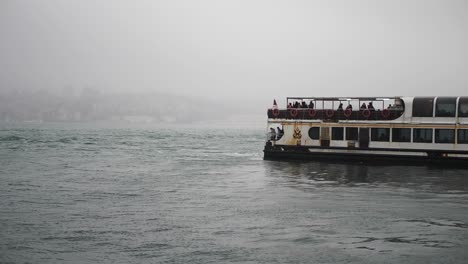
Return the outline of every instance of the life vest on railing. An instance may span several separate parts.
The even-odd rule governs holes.
[[[370,110],[366,109],[365,109],[363,110],[362,111],[362,116],[367,119],[368,118],[369,118],[371,114]]]
[[[294,108],[289,111],[290,116],[294,118],[297,117],[298,113],[298,110]]]
[[[350,109],[346,109],[344,112],[344,116],[348,118],[351,116],[352,112],[352,110]]]
[[[279,109],[275,108],[272,110],[272,114],[274,117],[278,117],[280,112],[279,113]]]
[[[327,118],[329,118],[333,117],[334,113],[334,111],[330,109],[329,109],[325,111],[325,114]]]
[[[316,115],[316,110],[314,109],[310,109],[309,108],[308,113],[310,117],[315,117]]]
[[[388,109],[384,109],[381,113],[382,117],[387,118],[390,116],[390,111]]]

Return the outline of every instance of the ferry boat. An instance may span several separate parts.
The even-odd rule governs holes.
[[[275,100],[272,108],[268,109],[268,133],[264,151],[264,160],[287,159],[316,160],[331,159],[341,161],[373,163],[381,162],[397,164],[408,163],[412,164],[423,163],[446,165],[464,165],[468,167],[468,97],[306,97],[288,97],[284,108],[278,107]]]

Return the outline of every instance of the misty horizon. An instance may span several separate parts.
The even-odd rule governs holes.
[[[465,95],[468,84],[468,31],[467,2],[462,0],[442,1],[373,1],[367,0],[351,1],[223,1],[208,0],[198,1],[139,1],[132,3],[125,1],[78,1],[68,2],[50,0],[46,1],[1,1],[0,6],[0,69],[0,91],[24,91],[30,93],[40,90],[71,97],[81,89],[88,88],[96,90],[102,95],[129,94],[157,94],[168,98],[180,97],[227,106],[233,113],[249,111],[263,114],[275,98],[281,104],[289,96],[319,97],[332,96],[422,96]]]

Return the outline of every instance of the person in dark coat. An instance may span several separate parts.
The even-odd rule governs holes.
[[[281,139],[281,138],[284,134],[284,130],[279,127],[277,127],[277,140]]]
[[[276,138],[276,133],[274,128],[270,128],[270,138],[271,140],[275,140]]]
[[[343,111],[343,105],[344,104],[340,103],[337,110],[339,111]]]

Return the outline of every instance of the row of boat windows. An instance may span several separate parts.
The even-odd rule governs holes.
[[[390,134],[390,128],[371,128],[370,132],[371,141],[384,142],[390,142],[390,136],[392,142],[404,142],[427,143],[432,143],[434,138],[434,143],[455,143],[455,129],[437,129],[415,128],[414,129],[408,128],[392,128]],[[331,140],[358,140],[359,135],[358,128],[350,127],[331,127]],[[457,143],[462,144],[468,144],[468,129],[458,129]],[[320,139],[320,127],[311,127],[308,133],[310,138],[316,140]],[[411,130],[413,130],[413,134],[411,134]]]
[[[413,99],[413,117],[456,117],[457,101],[457,97],[438,97],[435,102],[435,112],[434,109],[434,97],[418,97]],[[458,104],[458,117],[468,117],[468,97],[460,97]]]

